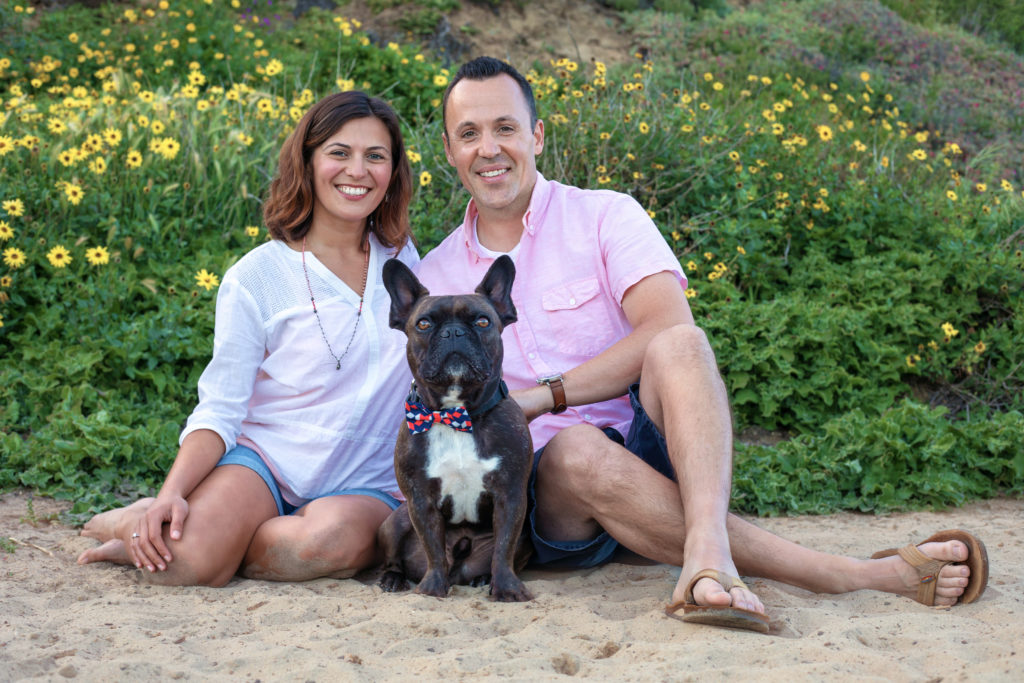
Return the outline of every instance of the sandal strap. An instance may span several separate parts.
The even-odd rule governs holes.
[[[745,583],[738,578],[734,577],[729,574],[712,569],[705,569],[695,574],[689,583],[684,593],[684,601],[690,603],[696,603],[693,594],[693,589],[698,581],[704,578],[709,578],[719,583],[728,592],[737,587],[747,590],[749,590]]]
[[[911,544],[897,550],[901,558],[913,567],[918,574],[919,582],[916,600],[927,606],[934,606],[937,582],[941,569],[951,562],[937,560],[926,555],[920,551],[916,545]]]

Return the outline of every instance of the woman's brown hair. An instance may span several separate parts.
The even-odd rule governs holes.
[[[388,131],[391,139],[392,173],[384,199],[367,219],[367,228],[386,246],[402,249],[410,238],[408,211],[412,193],[411,172],[397,115],[386,102],[357,90],[328,95],[312,106],[282,146],[276,174],[263,207],[264,222],[271,236],[276,239],[294,241],[302,239],[311,227],[314,198],[311,158],[312,152],[332,136],[347,122],[354,119],[372,117],[381,121]]]

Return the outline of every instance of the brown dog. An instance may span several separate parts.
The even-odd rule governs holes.
[[[452,584],[489,585],[492,598],[499,601],[526,601],[533,597],[516,574],[529,557],[530,547],[522,532],[527,506],[527,484],[532,464],[532,443],[524,413],[509,395],[501,376],[503,328],[517,319],[510,292],[516,271],[510,257],[496,259],[473,295],[431,296],[405,264],[393,259],[385,264],[383,278],[391,299],[390,325],[407,333],[407,357],[415,382],[406,404],[407,420],[401,429],[395,450],[396,477],[406,500],[381,526],[378,537],[385,554],[384,572],[379,584],[387,592],[408,589],[408,578],[418,581],[417,592],[444,598]]]

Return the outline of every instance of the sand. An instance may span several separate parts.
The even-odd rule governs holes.
[[[768,580],[751,580],[773,618],[773,633],[764,635],[683,624],[662,614],[679,569],[663,565],[614,563],[589,571],[527,571],[522,575],[537,598],[526,605],[490,603],[483,588],[456,587],[445,601],[408,594],[385,594],[376,585],[374,572],[348,580],[326,579],[288,585],[237,578],[222,588],[165,588],[140,583],[137,570],[106,564],[76,566],[77,554],[96,543],[50,518],[65,505],[40,497],[33,501],[34,520],[28,519],[28,495],[14,491],[0,496],[0,536],[15,552],[0,552],[0,681],[77,678],[87,680],[382,681],[396,678],[558,680],[573,677],[600,680],[781,680],[1024,681],[1024,584],[1015,569],[1024,565],[1024,500],[996,499],[948,511],[877,516],[849,514],[757,520],[759,524],[807,546],[863,557],[879,549],[922,539],[939,529],[964,528],[976,533],[988,546],[991,568],[989,587],[979,602],[950,609],[930,609],[905,598],[864,591],[839,596],[817,595]]]

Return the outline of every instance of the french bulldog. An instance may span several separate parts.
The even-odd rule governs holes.
[[[498,257],[472,295],[432,296],[407,266],[395,258],[387,261],[383,270],[384,284],[391,297],[389,325],[407,334],[407,358],[415,382],[406,403],[406,423],[401,426],[394,454],[396,478],[407,501],[390,515],[377,534],[386,559],[379,586],[389,592],[409,589],[408,578],[419,582],[415,592],[445,598],[452,584],[489,585],[491,599],[504,602],[532,600],[532,595],[516,574],[527,562],[531,549],[523,531],[533,450],[526,418],[502,381],[502,330],[518,318],[510,295],[516,269],[508,256]]]

